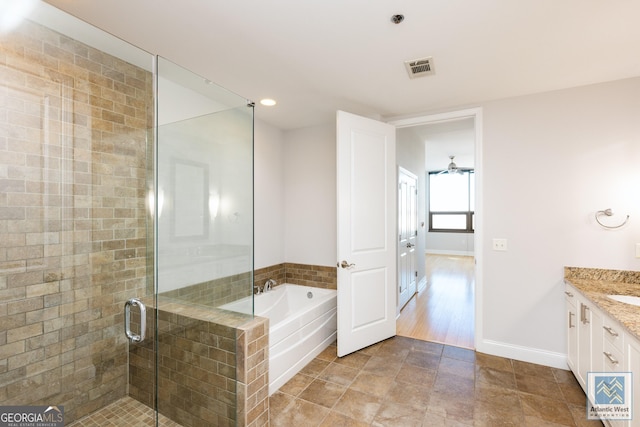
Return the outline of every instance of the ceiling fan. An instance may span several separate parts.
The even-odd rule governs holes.
[[[445,173],[452,174],[458,173],[456,174],[461,174],[468,171],[473,171],[473,168],[458,167],[454,161],[455,156],[451,155],[448,157],[450,158],[450,162],[446,170],[444,170],[438,173],[439,174],[437,175]]]

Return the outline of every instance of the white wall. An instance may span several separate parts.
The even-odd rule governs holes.
[[[289,131],[285,132],[284,168],[285,220],[285,262],[327,266],[334,266],[337,261],[336,188],[336,135],[335,122],[328,125]]]
[[[427,230],[426,235],[426,239],[425,252],[433,254],[459,255],[474,256],[474,234],[462,233],[428,232]]]
[[[284,135],[282,131],[256,118],[255,123],[254,150],[254,214],[255,258],[254,263],[256,269],[267,267],[285,262],[284,252],[285,224],[284,204],[285,178],[285,150]]]
[[[565,350],[563,266],[640,270],[640,259],[635,258],[635,243],[640,241],[640,78],[609,83],[491,102],[483,106],[483,182],[484,220],[483,331],[484,343],[476,343],[478,349],[494,353],[527,355],[551,363],[563,361]],[[604,230],[594,222],[595,211],[611,207],[618,215],[612,221],[622,220],[627,213],[631,216],[629,225],[619,230]],[[491,238],[508,238],[508,252],[496,252],[491,249]]]
[[[482,295],[482,342],[476,343],[478,350],[563,367],[565,351],[563,280],[563,266],[640,270],[640,259],[635,258],[635,244],[640,240],[640,78],[496,101],[483,105],[483,149],[482,156],[484,224]],[[285,132],[285,261],[332,266],[335,261],[335,131],[333,125]],[[622,219],[627,213],[632,217],[628,226],[616,231],[604,230],[594,222],[595,211],[611,207],[618,214],[613,220]],[[490,240],[495,237],[508,239],[508,252],[492,252]]]

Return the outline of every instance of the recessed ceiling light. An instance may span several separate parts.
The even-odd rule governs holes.
[[[266,106],[272,106],[276,105],[276,101],[273,99],[266,98],[261,100],[260,99],[260,104]]]

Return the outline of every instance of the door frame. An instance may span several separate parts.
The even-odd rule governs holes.
[[[419,125],[432,124],[467,118],[474,118],[475,144],[474,149],[475,193],[476,198],[474,214],[475,218],[474,241],[475,271],[475,297],[474,306],[475,310],[474,343],[475,349],[481,351],[483,346],[483,230],[483,192],[482,138],[483,132],[482,107],[476,107],[467,109],[435,114],[428,114],[411,118],[399,119],[392,119],[386,122],[399,128],[410,127]]]

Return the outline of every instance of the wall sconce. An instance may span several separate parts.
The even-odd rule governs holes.
[[[154,193],[152,189],[150,189],[147,194],[147,207],[150,214],[152,216],[154,215],[155,203],[155,198]]]
[[[163,210],[164,200],[164,192],[162,188],[160,187],[159,186],[158,193],[158,217],[159,219],[161,215]]]
[[[210,193],[209,196],[209,202],[208,202],[211,219],[215,219],[217,217],[220,205],[220,196],[216,193]]]

